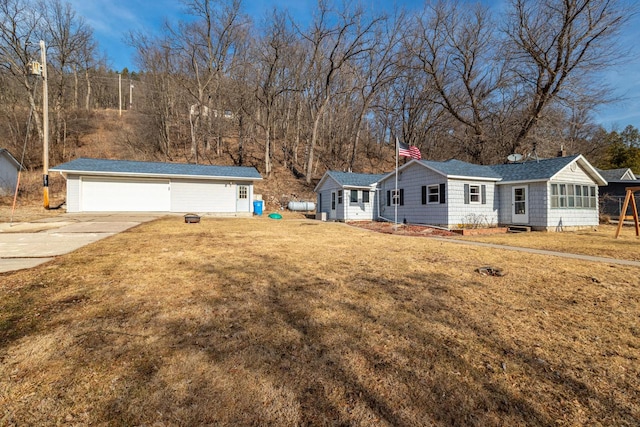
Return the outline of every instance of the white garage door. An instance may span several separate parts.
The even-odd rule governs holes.
[[[170,208],[170,187],[169,180],[145,179],[136,179],[96,178],[82,177],[80,211],[105,212],[113,211],[128,212],[134,211],[151,212],[168,212]]]

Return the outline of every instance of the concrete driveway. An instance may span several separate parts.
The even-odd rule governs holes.
[[[35,267],[51,260],[58,256],[72,252],[83,246],[116,234],[146,222],[159,218],[162,215],[144,214],[63,214],[58,216],[24,223],[0,223],[0,273]]]

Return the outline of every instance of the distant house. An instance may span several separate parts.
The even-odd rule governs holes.
[[[170,212],[211,214],[227,216],[250,216],[253,211],[253,182],[263,179],[254,167],[218,166],[80,158],[50,169],[51,172],[60,172],[67,180],[67,212]]]
[[[0,149],[0,195],[10,195],[15,192],[18,178],[18,173],[21,169],[21,165],[11,154],[7,149]]]
[[[367,174],[332,171],[327,171],[314,189],[317,194],[317,213],[326,213],[326,218],[330,220],[346,221],[361,220],[372,220],[377,217],[375,211],[376,205],[376,183],[385,175],[373,174]]]
[[[630,168],[619,168],[621,169],[603,170],[597,170],[606,180],[607,184],[600,187],[601,201],[600,205],[603,213],[615,218],[619,217],[623,205],[627,187],[640,186],[640,181]],[[640,194],[636,194],[636,204],[640,206]]]
[[[327,172],[316,188],[318,203],[322,210],[330,212],[329,218],[339,220],[369,219],[371,213],[373,219],[394,221],[396,213],[398,222],[432,225],[450,228],[499,225],[508,226],[526,226],[536,230],[559,231],[595,226],[599,223],[598,200],[598,186],[606,185],[606,181],[590,163],[581,155],[488,166],[477,165],[457,160],[442,161],[412,160],[398,169],[396,191],[396,172],[391,172],[377,179],[375,175],[348,174]],[[376,207],[370,206],[353,211],[353,207],[358,207],[357,196],[350,192],[352,188],[376,193]]]

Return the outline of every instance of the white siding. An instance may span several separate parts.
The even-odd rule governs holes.
[[[168,212],[170,208],[170,179],[99,177],[87,177],[81,177],[80,188],[80,210],[87,212]]]
[[[460,225],[481,219],[486,223],[494,225],[498,223],[498,211],[495,182],[491,181],[451,180],[415,162],[414,164],[404,169],[398,178],[398,189],[404,189],[404,206],[398,206],[398,221],[419,224],[426,224],[454,228]],[[393,220],[395,214],[393,205],[387,207],[387,191],[392,191],[395,187],[395,176],[391,175],[380,184],[381,194],[381,216],[389,220]],[[422,204],[422,186],[438,185],[445,183],[445,203],[432,203]],[[464,189],[464,184],[485,186],[486,196],[486,203],[473,203],[465,204]]]
[[[448,201],[450,205],[449,216],[449,226],[454,227],[460,225],[475,224],[483,226],[495,226],[498,222],[498,201],[496,197],[496,186],[494,182],[465,180],[449,180],[449,196]],[[486,198],[486,203],[465,203],[464,187],[466,183],[471,186],[485,186]]]
[[[579,208],[575,207],[571,208],[551,208],[551,202],[548,200],[549,211],[547,221],[545,225],[548,230],[553,231],[561,231],[566,228],[570,229],[575,227],[596,226],[599,224],[599,211],[597,201],[599,197],[599,187],[592,181],[588,183],[580,183],[591,187],[595,187],[596,195],[596,208]],[[558,183],[557,181],[553,181],[547,184],[549,194],[551,190],[551,183]],[[561,182],[566,184],[570,182],[565,181]]]
[[[13,162],[3,154],[0,154],[0,195],[8,195],[14,193],[17,181],[18,170]]]
[[[351,189],[344,190],[344,206],[345,220],[349,221],[370,220],[374,219],[376,206],[375,201],[375,190]],[[350,202],[351,191],[358,193],[358,201],[354,203]],[[363,192],[369,192],[369,202],[365,204],[362,200]]]
[[[513,225],[513,210],[514,206],[513,195],[513,187],[526,187],[528,192],[527,199],[527,207],[529,219],[529,223],[520,225],[527,225],[533,227],[546,227],[548,214],[548,208],[549,204],[548,197],[547,182],[532,182],[523,184],[506,184],[497,186],[500,200],[499,207],[499,217],[498,221],[500,225]]]
[[[171,179],[171,212],[217,213],[225,214],[236,213],[236,201],[237,187],[236,183],[214,181],[179,179]],[[252,196],[252,185],[250,185],[250,196]]]
[[[353,221],[372,220],[376,218],[377,210],[375,184],[368,189],[360,188],[343,187],[328,175],[317,191],[318,204],[315,212],[325,212],[328,219],[332,219],[340,221]],[[335,219],[331,215],[331,193],[336,192],[336,202]],[[350,191],[358,191],[358,203],[350,203]],[[362,193],[369,190],[370,198],[368,203],[362,202]],[[338,203],[338,191],[343,191],[342,203]]]
[[[318,205],[316,212],[325,212],[328,219],[344,220],[344,195],[343,198],[343,203],[338,205],[337,200],[337,193],[336,195],[336,217],[334,218],[331,217],[331,192],[335,190],[336,194],[342,187],[332,178],[327,175],[327,179],[323,182],[321,187],[318,190],[318,194],[321,194],[322,202],[322,206]]]
[[[567,183],[580,183],[593,185],[597,185],[591,178],[578,163],[574,161],[569,165],[568,165],[555,175],[551,180],[551,181]],[[571,170],[573,166],[574,170]]]
[[[404,189],[404,206],[398,206],[398,222],[404,222],[405,218],[408,223],[448,226],[449,187],[444,176],[416,163],[402,170],[398,177],[398,189]],[[391,175],[380,184],[380,216],[387,220],[394,220],[395,209],[393,205],[387,206],[387,192],[395,190],[395,175]],[[446,183],[445,194],[446,202],[442,204],[438,203],[422,205],[422,186],[437,185]]]
[[[68,175],[66,183],[67,190],[66,201],[66,206],[67,212],[73,213],[80,212],[80,179],[78,175]]]

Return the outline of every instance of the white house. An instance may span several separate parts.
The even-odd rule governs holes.
[[[385,175],[375,174],[366,174],[332,171],[327,171],[313,190],[317,193],[317,207],[316,212],[326,214],[327,219],[340,221],[371,220],[377,217],[374,211],[376,207],[376,183]]]
[[[488,166],[477,165],[457,160],[442,161],[412,160],[398,169],[396,191],[396,171],[382,176],[377,183],[366,181],[369,191],[376,190],[376,208],[372,210],[374,219],[394,221],[396,213],[398,222],[439,226],[449,228],[458,228],[466,226],[516,225],[529,227],[536,230],[561,231],[595,226],[599,224],[598,199],[598,186],[606,185],[606,181],[590,163],[581,155]],[[340,221],[357,219],[339,203],[345,201],[352,183],[340,177],[330,179],[334,172],[327,172],[316,188],[319,202],[329,196],[337,199],[335,216],[329,217]],[[334,208],[332,203],[324,205],[323,209]],[[342,211],[350,213],[345,216]]]
[[[67,196],[66,200],[67,212],[170,212],[211,214],[227,216],[250,216],[253,211],[253,183],[263,178],[254,167],[218,166],[149,162],[79,158],[50,169],[51,172],[59,172],[66,178],[67,188]]]
[[[0,195],[9,195],[15,193],[18,177],[18,173],[21,169],[21,165],[11,154],[7,149],[0,149]]]
[[[606,185],[606,181],[590,163],[581,154],[540,160],[531,160],[520,163],[513,163],[491,166],[501,177],[499,188],[499,223],[505,225],[526,225],[536,230],[558,231],[597,226],[599,221],[598,186]]]
[[[395,171],[385,175],[378,185],[381,193],[380,202],[380,218],[387,220],[395,220],[396,203],[399,222],[434,225],[449,228],[457,228],[465,224],[481,222],[494,225],[498,223],[498,205],[496,183],[501,179],[499,174],[489,168],[456,160],[450,160],[442,162],[423,160],[412,160],[398,169],[398,189],[396,194],[395,185],[396,175]]]

